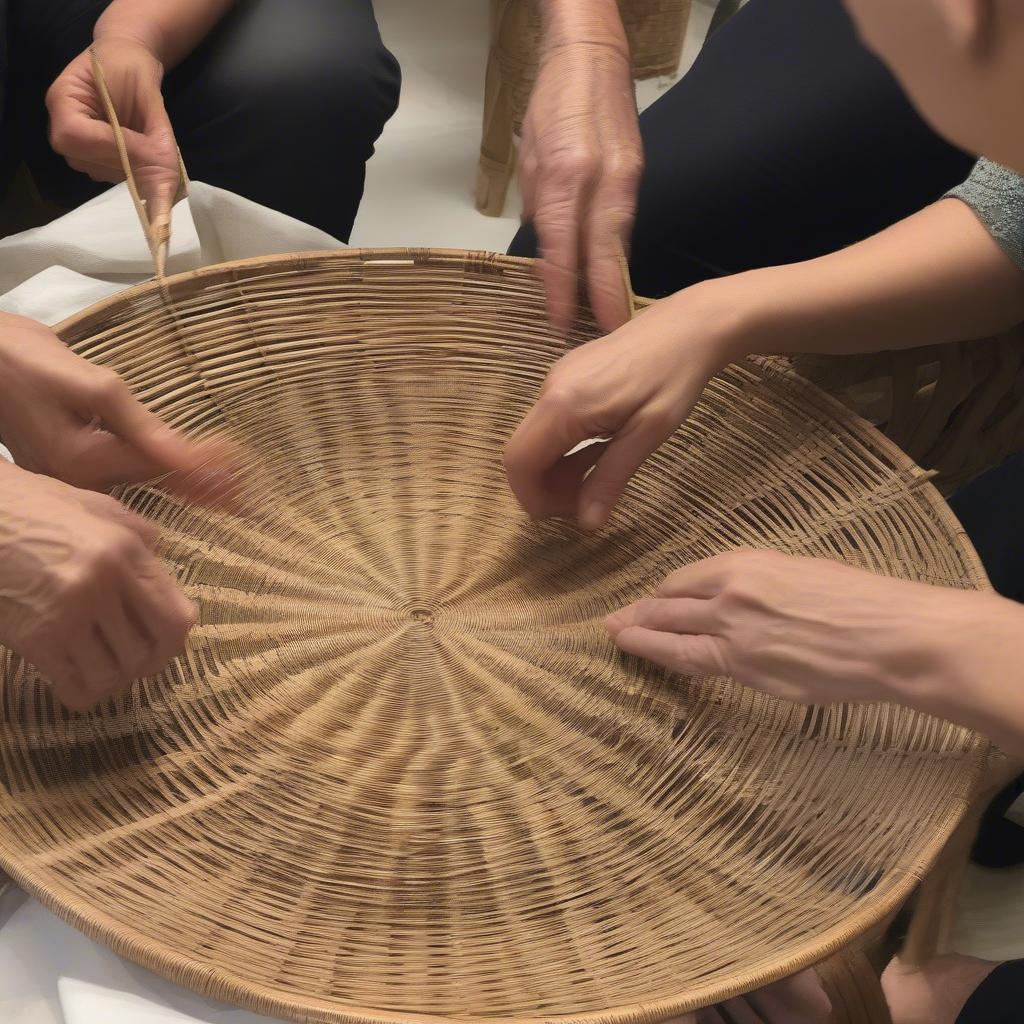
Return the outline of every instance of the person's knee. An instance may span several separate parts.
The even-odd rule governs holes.
[[[259,0],[241,6],[220,26],[192,67],[181,66],[179,80],[184,99],[200,104],[201,112],[181,110],[185,121],[196,115],[219,125],[226,135],[239,134],[238,143],[245,150],[258,140],[280,151],[295,144],[304,150],[336,150],[339,158],[365,160],[399,101],[400,67],[381,39],[369,4],[340,4],[335,0]]]
[[[356,51],[340,44],[336,49],[322,45],[294,53],[288,61],[281,55],[260,67],[254,67],[227,85],[235,95],[226,105],[247,108],[252,119],[275,145],[294,143],[306,150],[327,144],[330,148],[366,160],[385,125],[398,106],[400,75],[397,63],[383,45]]]

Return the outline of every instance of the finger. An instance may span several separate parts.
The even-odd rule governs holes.
[[[677,423],[670,418],[649,414],[634,420],[618,431],[602,453],[593,470],[582,486],[578,508],[578,518],[583,529],[592,531],[602,528],[632,477],[644,462],[674,431]]]
[[[114,434],[97,426],[81,426],[69,444],[75,455],[68,459],[62,477],[68,483],[75,487],[99,491],[107,491],[119,484],[139,482],[151,479],[167,472],[166,464],[143,455],[134,447]]]
[[[133,448],[142,460],[136,464],[122,457],[115,458],[110,472],[115,476],[133,473],[128,479],[138,480],[170,473],[163,486],[185,498],[211,504],[225,503],[238,482],[240,463],[238,454],[228,441],[216,439],[201,443],[193,442],[167,425],[133,396],[121,378],[112,373],[102,373],[86,393],[86,404],[90,407],[86,417],[97,415],[107,429]],[[101,450],[104,443],[100,435],[94,442]],[[109,447],[106,452],[113,458],[115,453]]]
[[[536,183],[539,170],[531,118],[528,115],[523,127],[523,133],[519,149],[519,163],[518,167],[519,185],[522,204],[521,220],[525,223],[532,223],[536,212]]]
[[[753,992],[747,997],[752,1007],[769,1024],[827,1024],[831,1020],[832,1008],[830,999],[826,993],[816,972],[809,970]]]
[[[522,223],[534,223],[536,211],[536,181],[538,170],[536,155],[531,151],[521,154],[519,168],[519,184],[522,206],[521,217]]]
[[[19,652],[27,664],[32,666],[38,672],[39,676],[49,687],[62,706],[74,711],[82,710],[91,705],[92,700],[61,643],[67,636],[63,634],[58,638],[42,637],[38,643],[32,643]]]
[[[133,146],[126,143],[140,195],[146,202],[150,223],[156,227],[162,224],[169,226],[172,207],[180,185],[180,160],[173,130],[165,108],[159,84],[148,80],[142,100],[144,113],[144,133],[136,139]]]
[[[539,169],[534,223],[542,261],[542,274],[548,299],[549,313],[556,329],[564,333],[570,329],[575,318],[579,288],[579,237],[583,207],[589,198],[598,168],[597,147],[579,144],[571,151],[559,153],[545,167],[543,161]]]
[[[600,329],[610,333],[630,319],[631,309],[624,264],[633,218],[632,199],[600,189],[590,207],[590,220],[585,231],[587,289],[591,307]]]
[[[558,460],[551,468],[544,473],[542,481],[546,498],[546,517],[574,519],[578,507],[580,490],[587,475],[599,458],[603,442],[592,442],[580,450],[574,451]]]
[[[623,651],[649,660],[681,674],[690,675],[728,675],[728,671],[721,643],[717,638],[705,635],[682,635],[675,633],[666,633],[631,625],[621,630],[614,639],[615,644]]]
[[[649,598],[634,603],[607,617],[605,624],[614,638],[624,629],[638,627],[660,632],[696,635],[715,633],[720,625],[710,601],[688,598],[677,599]]]
[[[114,651],[121,674],[126,680],[136,680],[157,670],[155,644],[132,613],[125,606],[126,596],[121,595],[112,603],[101,627],[109,647]]]
[[[175,657],[182,652],[188,633],[197,620],[197,609],[187,598],[156,558],[150,556],[135,563],[134,574],[126,580],[123,589],[125,610],[152,645],[151,672],[160,671]]]
[[[562,501],[571,490],[572,467],[562,470],[563,476],[559,477],[557,469],[565,456],[580,443],[590,439],[590,431],[577,421],[574,413],[555,391],[543,395],[526,416],[506,446],[504,462],[510,486],[519,503],[534,519],[571,513],[573,508],[562,508]],[[576,462],[576,466],[586,466],[591,454]]]
[[[131,529],[147,548],[153,548],[159,536],[159,529],[156,524],[131,510],[117,500],[107,495],[88,490],[80,490],[75,496],[82,506],[102,519]]]
[[[50,125],[50,140],[52,148],[70,162],[118,170],[116,180],[124,180],[112,129],[106,121],[92,116],[83,107],[74,107],[68,110],[62,107],[53,110]],[[128,129],[124,129],[127,147],[129,137],[135,134]]]
[[[37,665],[41,675],[48,681],[54,694],[62,706],[74,712],[85,712],[97,703],[98,698],[85,683],[76,667],[67,661],[62,664],[55,664],[45,669],[41,663]]]
[[[171,207],[180,181],[180,167],[177,148],[158,82],[142,75],[137,84],[138,93],[133,99],[140,116],[132,116],[133,126],[126,125],[125,111],[120,111],[125,148],[141,198],[146,201],[149,222],[169,222]],[[124,176],[112,129],[105,119],[96,118],[81,104],[55,104],[52,109],[50,139],[52,147],[69,161],[70,165],[102,180],[121,181]]]
[[[67,158],[66,162],[74,170],[87,175],[93,180],[99,182],[119,182],[123,180],[123,173],[119,165],[112,166],[84,161],[72,158]]]
[[[196,456],[194,465],[188,470],[179,470],[161,482],[164,488],[188,500],[238,513],[246,508],[248,501],[245,493],[251,467],[246,465],[241,450],[226,438],[210,438],[199,442],[191,442]]]
[[[87,694],[94,702],[124,687],[128,681],[122,672],[116,655],[107,642],[96,622],[106,617],[108,610],[106,601],[101,613],[84,628],[72,634],[70,648],[72,663],[84,685]]]
[[[580,197],[575,193],[564,193],[552,197],[552,185],[542,180],[537,187],[536,210],[533,221],[538,240],[538,249],[541,260],[541,274],[547,298],[549,314],[554,329],[563,334],[571,330],[576,314],[579,283],[578,262],[578,212]]]

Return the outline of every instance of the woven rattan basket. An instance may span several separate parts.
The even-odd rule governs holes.
[[[528,522],[506,489],[499,452],[565,344],[547,331],[542,292],[527,261],[462,252],[350,251],[234,263],[132,289],[60,328],[77,352],[118,369],[154,410],[195,433],[229,429],[252,451],[255,500],[242,518],[183,507],[146,486],[127,490],[129,504],[161,524],[163,551],[202,613],[186,653],[165,673],[85,716],[62,711],[30,669],[6,655],[0,705],[0,867],[66,919],[124,955],[193,988],[267,1013],[304,1021],[653,1021],[726,997],[820,960],[881,920],[907,896],[963,813],[987,747],[971,733],[894,706],[795,707],[716,679],[678,679],[614,652],[601,618],[687,561],[750,544],[821,555],[904,577],[961,587],[985,586],[976,558],[933,488],[892,444],[833,400],[774,362],[737,365],[715,379],[690,421],[643,467],[606,532],[586,537],[567,524]]]

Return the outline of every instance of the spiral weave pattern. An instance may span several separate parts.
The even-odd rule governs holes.
[[[83,355],[118,369],[152,408],[194,434],[228,430],[252,453],[247,510],[240,517],[183,506],[149,486],[127,489],[124,499],[162,527],[162,551],[202,613],[185,656],[88,715],[65,713],[28,666],[5,654],[0,699],[0,866],[67,919],[124,954],[202,992],[300,1021],[653,1021],[727,996],[815,961],[878,920],[907,894],[963,812],[984,748],[973,733],[890,705],[799,708],[743,689],[726,679],[680,679],[615,652],[601,619],[685,563],[729,549],[753,545],[834,558],[894,575],[964,588],[985,586],[976,558],[923,475],[875,431],[782,367],[767,361],[734,366],[714,380],[690,421],[641,469],[607,530],[590,537],[563,523],[530,523],[507,491],[499,452],[566,344],[547,330],[542,293],[530,263],[481,253],[358,250],[230,264],[131,290],[63,326],[62,335]],[[583,323],[570,345],[593,334]]]

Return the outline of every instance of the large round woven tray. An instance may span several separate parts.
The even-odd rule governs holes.
[[[163,526],[163,550],[202,612],[186,653],[170,670],[86,716],[64,713],[29,669],[8,654],[2,679],[0,866],[62,916],[119,952],[193,988],[272,1014],[307,1021],[513,1020],[651,1021],[734,994],[818,960],[879,920],[905,898],[962,814],[985,747],[973,734],[897,707],[792,707],[724,681],[678,679],[614,652],[601,618],[688,561],[749,544],[821,555],[904,577],[969,588],[985,585],[977,561],[942,502],[910,462],[876,432],[802,380],[768,362],[733,367],[713,382],[691,420],[642,468],[609,528],[598,537],[525,518],[506,489],[499,452],[565,345],[547,331],[541,290],[528,262],[476,254],[400,250],[300,255],[228,265],[130,290],[62,326],[78,352],[118,369],[155,410],[196,433],[228,428],[255,453],[260,501],[244,519],[182,507],[146,488],[129,489],[126,500]]]

